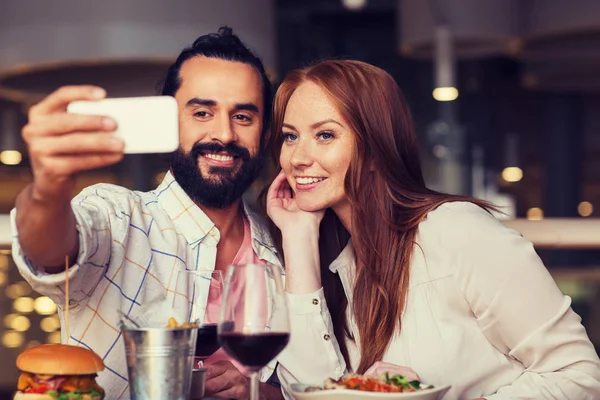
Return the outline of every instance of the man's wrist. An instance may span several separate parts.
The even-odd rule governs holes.
[[[42,206],[46,208],[57,209],[65,208],[70,206],[72,195],[71,190],[64,190],[60,189],[51,191],[51,192],[42,190],[34,183],[28,187],[27,193],[30,201],[38,206]]]

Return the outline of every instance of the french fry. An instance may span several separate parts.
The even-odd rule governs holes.
[[[170,317],[168,321],[167,328],[176,328],[178,327],[178,323],[177,321],[174,317]]]
[[[173,317],[170,317],[168,321],[167,328],[196,328],[199,326],[195,323],[184,322],[180,326],[177,320]]]

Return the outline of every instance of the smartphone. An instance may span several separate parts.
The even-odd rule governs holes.
[[[151,96],[149,97],[111,98],[94,101],[73,101],[68,106],[66,110],[70,113],[107,116],[112,118],[116,121],[117,127],[115,135],[121,138],[125,144],[124,152],[128,154],[155,153],[167,153],[176,150],[179,145],[178,110],[176,100],[170,96]]]

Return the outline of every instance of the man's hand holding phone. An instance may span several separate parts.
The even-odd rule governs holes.
[[[103,89],[93,86],[69,86],[58,89],[29,110],[29,123],[23,128],[23,137],[28,146],[34,177],[32,193],[34,199],[47,201],[56,198],[71,198],[74,187],[76,173],[108,166],[119,162],[125,153],[161,153],[174,151],[178,146],[178,110],[175,98],[164,96],[106,99],[106,93]]]
[[[68,104],[74,101],[103,99],[107,94],[103,89],[93,86],[66,86],[55,91],[30,109],[28,123],[23,129],[23,138],[27,144],[34,177],[32,192],[33,200],[44,201],[64,197],[71,198],[75,183],[75,175],[80,172],[108,166],[117,163],[123,158],[125,145],[123,140],[113,134],[117,127],[116,121],[108,116],[73,114],[67,112]]]

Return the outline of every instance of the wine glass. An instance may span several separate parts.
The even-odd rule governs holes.
[[[217,330],[223,290],[223,281],[221,271],[207,270],[182,270],[178,272],[173,301],[173,308],[183,321],[198,324],[198,330],[194,362],[194,368],[202,368],[205,360],[218,351],[221,346],[218,339]]]
[[[288,343],[290,334],[287,301],[282,281],[282,271],[280,267],[268,264],[229,265],[225,277],[225,286],[218,328],[219,340],[224,350],[251,373],[251,400],[259,400],[259,371],[278,355]]]

